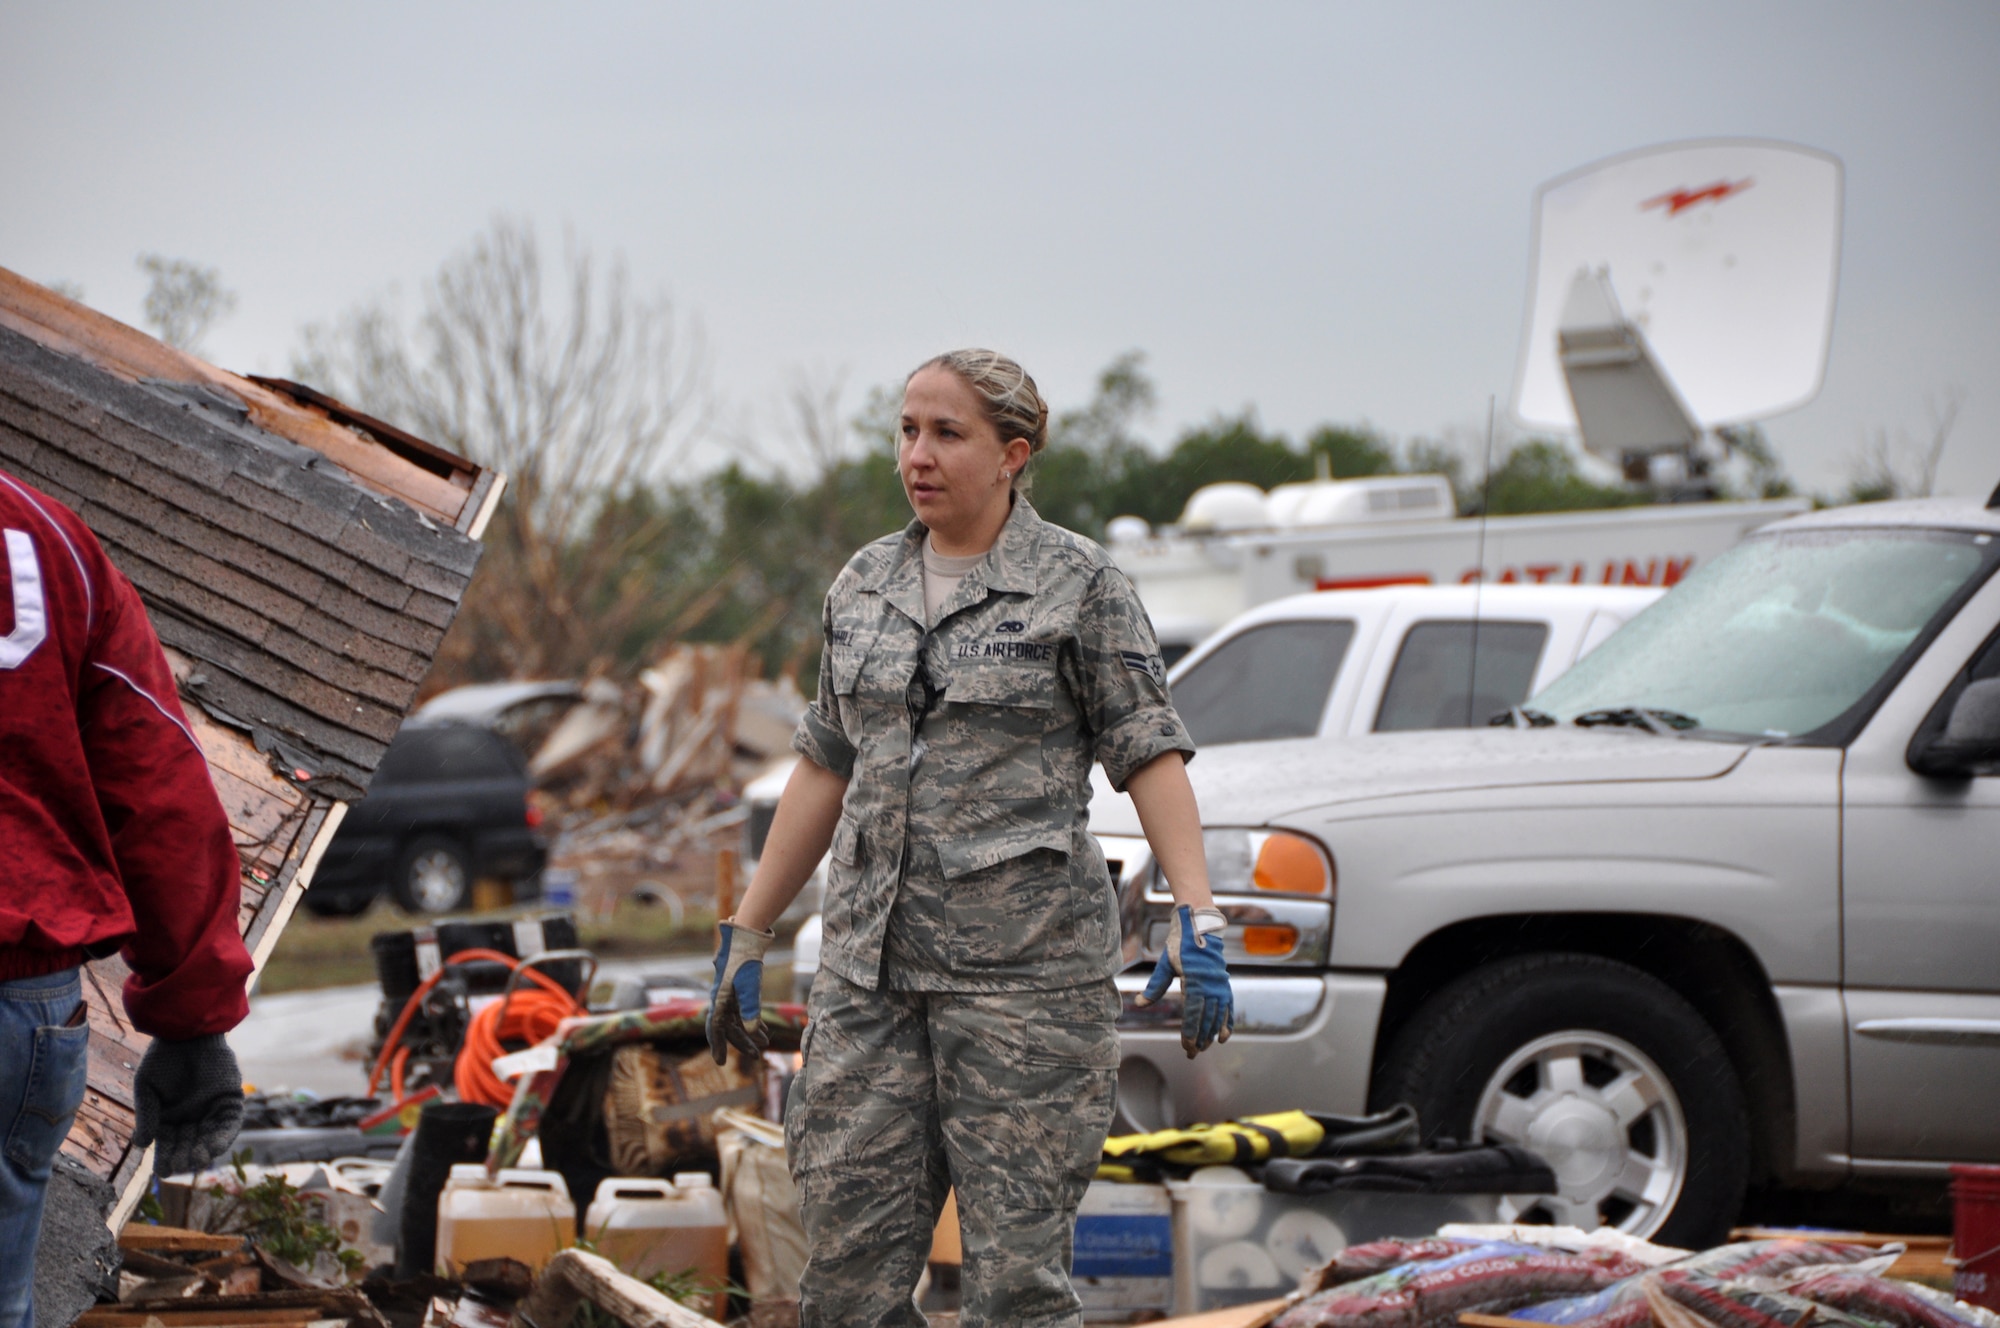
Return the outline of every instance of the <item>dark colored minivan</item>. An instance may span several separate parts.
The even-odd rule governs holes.
[[[307,908],[325,917],[362,912],[385,887],[401,907],[414,913],[446,913],[470,904],[474,880],[493,876],[514,881],[516,897],[531,893],[548,855],[539,812],[529,797],[531,781],[522,755],[506,738],[488,728],[464,723],[429,723],[414,719],[404,725],[382,758],[365,798],[350,807],[303,898]]]

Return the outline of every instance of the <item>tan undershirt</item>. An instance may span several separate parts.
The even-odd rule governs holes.
[[[985,552],[959,557],[951,557],[937,553],[932,546],[931,537],[927,533],[922,548],[922,567],[927,626],[936,626],[941,608],[965,576],[985,558]]]

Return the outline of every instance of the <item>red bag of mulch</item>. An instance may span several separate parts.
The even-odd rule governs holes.
[[[1481,1244],[1481,1242],[1432,1237],[1423,1239],[1386,1239],[1348,1247],[1303,1280],[1301,1289],[1312,1293],[1384,1273],[1405,1264],[1434,1261],[1459,1255]]]
[[[1787,1282],[1785,1288],[1790,1294],[1893,1328],[1988,1328],[1996,1321],[1991,1312],[1957,1302],[1950,1296],[1932,1288],[1895,1279],[1858,1272],[1809,1270]]]
[[[1717,1246],[1670,1265],[1675,1270],[1695,1273],[1722,1280],[1740,1280],[1750,1278],[1774,1279],[1804,1267],[1815,1265],[1846,1265],[1881,1256],[1882,1251],[1874,1247],[1849,1243],[1812,1241],[1795,1238],[1774,1238]]]
[[[1718,1246],[1674,1263],[1672,1269],[1729,1280],[1752,1277],[1771,1278],[1824,1265],[1844,1266],[1879,1256],[1880,1250],[1861,1245],[1780,1238]],[[1652,1316],[1641,1278],[1633,1277],[1593,1294],[1524,1307],[1513,1311],[1513,1317],[1569,1328],[1645,1328]],[[1896,1328],[1944,1328],[1948,1326],[1909,1324]]]
[[[1511,1317],[1570,1328],[1647,1328],[1651,1315],[1640,1277],[1634,1276],[1623,1280],[1601,1291],[1583,1296],[1565,1298],[1513,1310]]]
[[[1655,1328],[1798,1328],[1814,1318],[1818,1309],[1811,1301],[1784,1293],[1755,1290],[1747,1286],[1676,1267],[1649,1274],[1641,1280]]]
[[[1274,1328],[1451,1328],[1461,1312],[1504,1314],[1519,1307],[1559,1297],[1598,1290],[1644,1271],[1643,1266],[1621,1253],[1599,1250],[1568,1254],[1507,1245],[1484,1245],[1438,1260],[1407,1265],[1309,1296],[1278,1319]]]

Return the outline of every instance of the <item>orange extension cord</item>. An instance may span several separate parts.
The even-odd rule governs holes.
[[[465,1039],[455,1063],[454,1078],[460,1100],[505,1108],[511,1104],[513,1089],[492,1072],[492,1061],[505,1053],[503,1039],[534,1044],[553,1034],[563,1019],[587,1012],[556,980],[533,968],[526,974],[541,989],[521,988],[479,1010],[470,1020]],[[405,1099],[403,1080],[409,1053],[400,1040],[423,1000],[444,973],[443,965],[414,990],[386,1039],[368,1080],[368,1093],[376,1094],[384,1070],[389,1068],[395,1102]],[[499,962],[516,971],[523,966],[515,957],[487,949],[470,949],[457,952],[444,961],[446,966],[473,961]]]

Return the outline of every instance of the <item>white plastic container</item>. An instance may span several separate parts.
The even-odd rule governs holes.
[[[678,1173],[672,1180],[610,1177],[601,1182],[585,1215],[585,1234],[599,1252],[625,1272],[642,1279],[661,1273],[676,1274],[686,1271],[721,1289],[727,1282],[729,1249],[727,1220],[723,1198],[706,1172]],[[726,1291],[718,1291],[708,1312],[720,1321],[726,1308]]]
[[[1075,1229],[1072,1283],[1082,1303],[1085,1322],[1127,1323],[1164,1314],[1173,1304],[1172,1206],[1165,1185],[1092,1181],[1080,1205]]]
[[[1447,1222],[1496,1222],[1500,1195],[1335,1192],[1312,1197],[1271,1192],[1236,1168],[1219,1166],[1200,1168],[1186,1180],[1166,1183],[1173,1206],[1174,1314],[1187,1315],[1285,1296],[1296,1288],[1302,1276],[1350,1245],[1393,1237],[1428,1235]]]
[[[509,1168],[489,1179],[482,1164],[453,1165],[439,1200],[437,1239],[437,1272],[450,1276],[477,1259],[511,1257],[539,1271],[554,1254],[574,1243],[576,1210],[561,1174],[553,1171]]]

